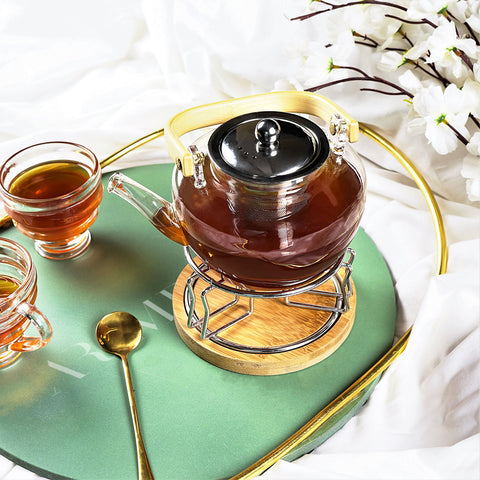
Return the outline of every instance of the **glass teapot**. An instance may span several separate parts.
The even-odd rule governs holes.
[[[236,285],[254,289],[289,288],[308,283],[337,268],[358,228],[365,204],[365,175],[360,160],[348,144],[358,139],[358,123],[345,112],[326,98],[310,92],[290,91],[251,96],[197,107],[181,112],[171,119],[165,130],[167,148],[176,165],[173,175],[173,202],[168,202],[119,172],[110,177],[108,189],[131,203],[160,231],[172,240],[191,248],[202,261]],[[214,129],[185,148],[180,137],[197,129],[216,125]],[[327,122],[326,131],[317,123],[298,113],[314,115]]]

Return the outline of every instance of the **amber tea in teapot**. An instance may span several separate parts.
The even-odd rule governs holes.
[[[187,242],[200,258],[235,282],[258,287],[276,287],[293,285],[306,281],[329,269],[344,252],[357,229],[363,210],[363,188],[361,179],[357,171],[343,161],[339,166],[331,155],[319,171],[287,193],[255,191],[251,188],[247,194],[235,190],[217,178],[210,167],[205,172],[206,188],[199,190],[195,188],[193,179],[184,180],[179,187],[175,207],[182,225],[189,225],[183,229]],[[225,190],[225,197],[218,195],[218,190]]]

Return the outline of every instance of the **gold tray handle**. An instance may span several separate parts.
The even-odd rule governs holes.
[[[182,172],[184,176],[191,176],[194,172],[194,160],[192,155],[181,142],[180,137],[189,132],[205,127],[221,124],[239,115],[265,110],[269,110],[296,113],[302,113],[314,115],[329,123],[332,114],[339,113],[347,121],[347,133],[350,143],[356,142],[359,137],[359,127],[358,122],[342,109],[327,98],[312,92],[298,91],[293,91],[274,92],[238,98],[190,108],[177,114],[170,120],[165,128],[165,138],[167,151],[178,167]]]

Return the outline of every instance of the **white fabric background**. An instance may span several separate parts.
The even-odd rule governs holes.
[[[318,22],[291,23],[286,19],[293,2],[238,0],[171,1],[165,0],[85,0],[78,2],[55,0],[1,0],[0,5],[0,159],[36,141],[67,140],[85,144],[103,158],[134,139],[162,127],[174,113],[197,104],[284,88],[294,82],[302,47],[323,32]],[[480,312],[480,219],[478,206],[466,201],[464,180],[460,176],[462,154],[455,152],[447,158],[436,157],[424,137],[406,134],[402,101],[359,93],[358,86],[351,85],[324,92],[360,121],[371,123],[414,160],[436,193],[446,226],[450,254],[447,274],[435,278],[435,235],[426,202],[409,177],[391,157],[364,138],[357,147],[367,159],[368,199],[363,225],[385,257],[394,278],[398,300],[397,335],[414,325],[407,349],[385,373],[365,407],[346,426],[316,450],[294,462],[281,461],[261,476],[266,479],[446,479],[472,480],[480,478]],[[161,139],[115,164],[115,168],[137,162],[169,161]],[[40,478],[0,457],[0,478],[4,480]],[[357,60],[367,65],[372,59],[362,56]]]

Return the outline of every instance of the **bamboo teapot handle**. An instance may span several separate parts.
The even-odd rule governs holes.
[[[339,113],[347,123],[347,130],[348,140],[352,143],[357,141],[359,136],[359,129],[358,122],[330,100],[316,93],[294,90],[282,92],[274,92],[245,97],[194,107],[179,113],[170,119],[165,128],[165,136],[167,151],[178,167],[182,172],[184,176],[191,176],[194,172],[194,159],[192,153],[187,150],[180,140],[181,136],[196,129],[221,124],[239,115],[265,110],[275,110],[285,112],[312,114],[329,123],[332,114]]]

